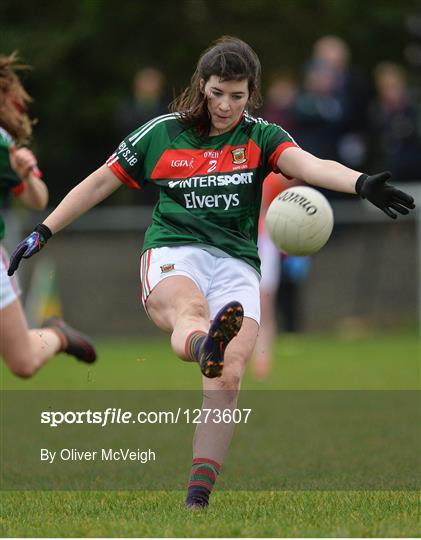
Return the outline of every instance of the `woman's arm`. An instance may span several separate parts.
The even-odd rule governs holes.
[[[357,194],[361,197],[366,199],[381,210],[392,219],[396,219],[397,213],[405,215],[409,213],[409,210],[415,208],[413,197],[388,183],[391,175],[388,171],[373,175],[367,175],[349,168],[334,161],[322,160],[299,148],[292,147],[284,150],[277,160],[277,166],[283,173],[312,185],[346,193]]]
[[[120,180],[111,172],[107,165],[103,165],[91,174],[70,191],[62,201],[50,215],[45,219],[44,223],[50,230],[54,234],[75,220],[110,195],[122,185]]]
[[[336,191],[348,193],[356,194],[355,188],[357,179],[361,176],[362,173],[349,168],[337,162],[328,160],[322,160],[299,148],[291,147],[283,151],[277,162],[278,168],[285,174],[312,185]]]

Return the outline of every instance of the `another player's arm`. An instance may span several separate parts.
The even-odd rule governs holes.
[[[122,185],[121,181],[111,172],[107,165],[103,165],[91,174],[71,190],[51,214],[44,220],[43,224],[48,227],[53,234],[56,233],[85,213],[90,209],[108,197]]]
[[[414,200],[412,196],[396,188],[387,182],[391,178],[391,174],[387,172],[371,175],[356,171],[334,161],[320,159],[299,148],[289,147],[282,152],[277,161],[277,166],[283,173],[312,185],[346,193],[357,194],[366,199],[383,211],[388,216],[394,219],[398,216],[393,211],[403,214],[408,214],[409,210],[415,208]]]
[[[36,210],[40,211],[45,209],[47,205],[49,196],[47,186],[36,174],[31,172],[31,173],[21,180],[25,183],[25,188],[23,191],[18,197],[21,202],[27,207]]]
[[[23,191],[18,195],[20,201],[27,207],[36,210],[43,210],[47,206],[48,200],[48,190],[46,185],[39,177],[39,172],[36,158],[32,152],[27,148],[21,148],[17,149],[12,145],[9,152],[10,162],[12,168],[23,183],[24,187]]]

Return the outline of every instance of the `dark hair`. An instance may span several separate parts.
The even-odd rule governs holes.
[[[22,85],[16,72],[30,69],[30,67],[21,63],[18,56],[18,52],[16,51],[7,56],[0,56],[0,126],[5,128],[12,136],[17,144],[24,144],[29,142],[32,134],[32,125],[36,122],[29,118],[26,110],[28,105],[32,100]],[[10,93],[20,108],[20,112],[11,116],[3,106],[5,96]]]
[[[200,87],[200,80],[203,79],[206,83],[212,75],[216,75],[223,81],[238,81],[247,79],[249,94],[249,108],[255,109],[261,106],[262,102],[260,90],[260,78],[261,70],[259,58],[249,45],[236,37],[224,36],[217,40],[200,56],[189,86],[170,105],[170,112],[180,112],[180,121],[188,127],[193,127],[202,136],[208,135],[211,127],[211,121],[207,105],[207,100]]]

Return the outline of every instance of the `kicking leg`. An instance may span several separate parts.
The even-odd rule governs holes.
[[[188,341],[192,341],[195,337],[199,338],[206,335],[209,329],[209,309],[207,301],[193,280],[184,276],[173,276],[165,279],[157,284],[150,294],[146,302],[148,314],[154,323],[164,331],[171,333],[171,345],[174,352],[181,360],[191,361],[195,359],[191,352]]]

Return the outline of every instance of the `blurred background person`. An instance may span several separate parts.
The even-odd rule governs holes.
[[[32,100],[22,85],[16,73],[26,67],[19,63],[16,51],[8,56],[0,56],[0,202],[3,207],[12,193],[27,207],[37,210],[44,210],[48,201],[48,191],[39,171],[36,158],[32,151],[25,146],[31,139],[33,122],[27,114],[27,107]],[[21,377],[30,377],[46,362],[59,352],[65,352],[74,356],[80,360],[91,363],[96,360],[96,353],[91,343],[82,335],[56,317],[46,321],[43,328],[29,330],[19,297],[20,291],[16,278],[7,275],[8,257],[2,242],[0,242],[0,354],[12,372]],[[5,230],[4,221],[0,215],[0,241],[4,238]]]
[[[296,113],[295,109],[298,86],[293,77],[289,75],[276,75],[269,84],[265,97],[265,101],[263,106],[259,112],[259,116],[271,123],[277,124],[283,127],[286,131],[294,133],[296,129]]]
[[[281,267],[289,257],[279,251],[273,243],[267,233],[265,225],[265,218],[266,212],[274,198],[282,191],[299,183],[293,180],[288,180],[282,174],[270,173],[263,183],[262,203],[259,224],[258,248],[261,261],[262,278],[260,284],[261,321],[257,340],[251,363],[251,370],[256,380],[265,380],[271,374],[273,362],[273,347],[280,325],[280,311],[283,315],[282,318],[285,328],[297,330],[297,325],[299,306],[297,302],[299,296],[296,289],[296,284],[291,278],[288,266],[286,275],[281,277]],[[259,113],[264,120],[280,125],[284,129],[293,133],[297,130],[296,100],[299,86],[290,74],[277,74],[270,82],[266,92],[264,104]],[[279,285],[285,279],[287,283]],[[298,259],[307,259],[300,257]]]
[[[366,132],[368,121],[369,87],[365,83],[357,68],[351,64],[351,51],[349,45],[340,37],[332,35],[322,37],[316,41],[313,47],[313,62],[324,66],[332,72],[332,93],[338,100],[341,106],[342,114],[342,123],[340,137],[337,144],[337,151],[340,159],[348,165],[355,167],[363,167],[366,156]]]
[[[406,72],[403,67],[397,64],[388,62],[382,62],[375,67],[374,78],[376,90],[376,96],[371,106],[370,115],[372,133],[373,153],[373,167],[380,163],[389,170],[397,181],[421,181],[421,119],[419,105],[414,97],[408,84]]]
[[[298,94],[296,104],[297,140],[303,148],[323,159],[340,160],[352,167],[363,167],[366,156],[366,143],[364,133],[367,123],[368,92],[358,75],[350,66],[350,49],[344,40],[336,36],[324,36],[315,42],[312,56],[305,66],[302,86]]]
[[[281,269],[281,261],[294,260],[297,269],[303,264],[308,266],[308,257],[290,257],[282,254],[269,237],[265,225],[265,218],[267,210],[276,196],[286,189],[295,185],[300,185],[300,182],[286,179],[282,174],[270,173],[264,182],[263,187],[262,201],[258,233],[258,248],[261,265],[260,297],[261,317],[259,331],[251,363],[252,373],[257,380],[265,380],[271,373],[274,359],[273,348],[278,331],[278,311],[283,311],[285,328],[291,331],[296,331],[299,317],[298,294],[294,286],[300,280],[295,280],[291,269],[287,267],[286,277]],[[283,294],[278,296],[278,291],[285,278],[287,284],[282,288]]]
[[[117,139],[120,140],[140,126],[155,117],[167,113],[168,109],[164,94],[165,78],[162,72],[158,69],[154,67],[145,67],[136,71],[133,79],[132,88],[132,96],[118,104],[115,112],[114,119]]]
[[[168,113],[168,101],[165,94],[165,75],[156,67],[149,66],[137,70],[133,78],[132,87],[132,95],[118,104],[114,113],[115,139],[115,144],[123,139],[126,135],[153,118]],[[124,193],[122,190],[116,197],[120,204],[149,205],[155,205],[158,199],[158,190],[153,188],[143,190],[141,194],[137,193],[137,190],[131,190]]]
[[[307,278],[310,272],[311,260],[309,256],[295,256],[283,254],[281,261],[281,272],[282,278],[277,293],[277,304],[279,307],[277,314],[278,327],[284,332],[293,333],[303,331],[303,323],[304,321],[302,284]]]

